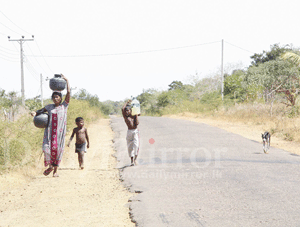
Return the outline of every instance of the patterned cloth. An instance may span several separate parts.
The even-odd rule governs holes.
[[[129,157],[133,157],[138,155],[139,149],[139,140],[140,142],[139,134],[139,130],[137,129],[127,130],[127,136],[126,136],[128,152]]]
[[[48,127],[45,128],[44,135],[43,144],[44,160],[44,164],[46,168],[48,165],[59,166],[60,162],[61,162],[64,150],[66,130],[67,118],[68,103],[65,101],[57,107],[53,104],[47,105],[45,108],[49,115],[49,120]]]

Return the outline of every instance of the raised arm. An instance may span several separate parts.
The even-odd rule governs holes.
[[[125,109],[127,105],[131,102],[131,100],[127,100],[127,103],[126,101],[122,108],[122,115],[125,116]]]
[[[65,98],[65,102],[69,103],[70,99],[70,96],[71,88],[70,88],[68,79],[62,74],[61,73],[61,77],[66,81],[67,87],[67,93]]]
[[[140,124],[139,123],[138,115],[135,115],[134,118],[134,124],[136,127]]]

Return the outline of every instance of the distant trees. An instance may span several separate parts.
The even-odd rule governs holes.
[[[147,110],[156,108],[160,114],[165,109],[173,109],[177,108],[189,109],[187,102],[193,103],[201,109],[198,105],[209,105],[213,108],[218,108],[219,104],[234,100],[234,103],[241,102],[263,102],[267,104],[271,104],[271,114],[274,101],[282,102],[287,106],[294,107],[297,103],[297,97],[300,91],[300,53],[298,49],[294,48],[290,45],[283,45],[275,44],[270,46],[270,50],[255,54],[250,58],[253,60],[250,66],[246,69],[234,68],[232,72],[227,72],[224,77],[224,101],[220,100],[221,94],[221,78],[219,74],[209,77],[203,78],[193,82],[193,84],[184,84],[180,81],[176,80],[169,84],[168,90],[164,91],[145,91],[137,98],[141,101],[142,109],[147,113]]]
[[[81,100],[85,100],[93,107],[100,108],[101,112],[105,114],[105,115],[114,114],[118,113],[120,111],[117,109],[121,108],[114,102],[108,101],[104,102],[100,102],[98,97],[99,96],[90,94],[89,92],[84,89],[80,89],[73,97],[76,99]]]
[[[242,70],[234,70],[232,74],[225,77],[224,84],[224,95],[235,99],[240,97],[246,92],[245,89],[244,83],[245,77],[245,72]]]
[[[247,89],[251,91],[251,88],[255,87],[254,91],[263,93],[266,101],[268,100],[268,95],[274,93],[274,92],[279,93],[283,93],[288,101],[287,105],[295,105],[296,94],[299,87],[299,69],[296,67],[291,65],[288,62],[281,59],[277,59],[272,61],[266,62],[256,67],[250,67],[247,72],[245,78],[247,85]],[[291,94],[293,94],[294,98],[291,97]]]
[[[247,70],[243,72],[242,71],[234,72],[231,75],[227,76],[224,82],[224,94],[231,97],[240,98],[240,101],[244,100],[253,101],[262,98],[267,102],[274,101],[275,94],[282,94],[285,99],[284,103],[288,106],[294,106],[296,103],[296,99],[299,92],[300,84],[299,86],[300,73],[299,69],[300,59],[299,51],[289,45],[280,46],[279,44],[271,45],[271,51],[263,51],[262,53],[251,55],[252,62]]]
[[[280,46],[279,44],[273,44],[275,45],[271,45],[271,50],[269,51],[265,51],[265,50],[261,53],[258,54],[256,53],[249,58],[253,59],[252,63],[251,61],[251,66],[257,66],[260,64],[270,61],[275,60],[281,57],[283,53],[292,51],[293,50],[291,46],[289,45]]]
[[[21,98],[17,96],[17,92],[13,91],[6,93],[5,90],[1,89],[0,90],[0,110],[3,114],[5,118],[11,121],[13,121],[15,120],[15,116],[17,113],[21,103]]]
[[[146,114],[154,115],[158,114],[159,110],[158,105],[158,96],[161,93],[154,89],[146,89],[148,90],[143,90],[143,92],[139,95],[137,97],[138,100],[140,101],[141,109],[145,115]]]
[[[182,89],[184,85],[183,84],[181,81],[173,81],[172,83],[167,86],[169,86],[169,90],[171,90]]]

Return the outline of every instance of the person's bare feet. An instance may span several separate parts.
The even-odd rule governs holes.
[[[55,166],[54,168],[53,177],[59,177],[58,173],[57,172],[57,168],[59,167]]]
[[[137,165],[137,160],[136,162],[137,158],[137,154],[134,159],[134,165]]]

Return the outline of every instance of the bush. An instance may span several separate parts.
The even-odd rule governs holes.
[[[69,131],[76,127],[75,123],[75,119],[78,117],[82,117],[85,121],[87,124],[96,120],[102,117],[103,119],[104,115],[103,113],[102,113],[100,108],[96,106],[90,106],[89,102],[82,100],[70,99],[70,104],[68,108],[67,125],[67,131]]]
[[[32,117],[28,115],[25,115],[18,120],[14,122],[3,121],[0,130],[2,137],[0,140],[0,166],[2,170],[6,168],[11,168],[15,166],[19,166],[26,165],[33,162],[40,150],[41,144],[41,138],[43,138],[43,131],[35,127],[32,120]]]

